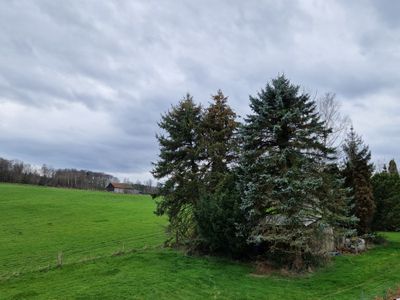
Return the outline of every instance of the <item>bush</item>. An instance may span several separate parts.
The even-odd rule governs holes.
[[[197,222],[199,236],[197,248],[206,252],[236,256],[246,251],[243,250],[247,247],[246,238],[237,234],[237,226],[242,223],[242,215],[239,206],[239,193],[235,181],[235,176],[229,173],[219,184],[214,193],[204,193],[200,198],[200,200],[195,210],[195,218]]]
[[[383,236],[380,234],[376,233],[366,235],[361,237],[364,238],[368,244],[383,245],[387,243],[387,239]]]
[[[375,202],[376,204],[376,213],[374,217],[373,226],[373,230],[390,231],[400,231],[400,177],[394,174],[390,174],[386,172],[382,172],[374,175],[372,181]]]

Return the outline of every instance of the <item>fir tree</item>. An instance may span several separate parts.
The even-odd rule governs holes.
[[[204,176],[203,181],[204,187],[202,191],[200,201],[195,211],[196,221],[198,225],[199,237],[199,244],[194,246],[200,249],[206,251],[237,255],[241,250],[245,244],[244,240],[236,236],[236,224],[241,222],[241,213],[239,209],[239,193],[236,184],[236,177],[234,173],[231,169],[232,165],[236,158],[237,149],[237,143],[235,139],[235,135],[238,124],[236,121],[236,115],[227,103],[227,96],[226,98],[220,89],[216,95],[212,95],[213,101],[205,112],[202,124],[202,147],[204,160],[202,170]]]
[[[217,94],[212,96],[214,102],[206,109],[203,120],[201,125],[202,129],[202,147],[204,151],[204,162],[203,171],[205,174],[205,181],[207,186],[207,190],[211,192],[215,189],[221,179],[229,169],[229,166],[235,158],[236,148],[237,143],[234,138],[238,125],[236,119],[236,115],[227,103],[227,97],[225,97],[221,90],[218,90]]]
[[[241,207],[246,217],[246,223],[241,225],[241,233],[248,236],[248,241],[260,247],[265,246],[267,253],[285,253],[284,257],[293,263],[295,267],[302,260],[313,256],[315,252],[311,248],[318,230],[331,226],[338,226],[345,218],[346,208],[344,191],[340,186],[340,181],[332,180],[333,176],[322,176],[327,158],[334,151],[323,144],[330,131],[319,118],[314,101],[306,94],[299,92],[299,87],[292,84],[283,76],[279,76],[255,97],[250,97],[250,106],[253,113],[247,116],[245,125],[241,128],[240,135],[242,149],[239,172],[242,194]],[[335,202],[335,194],[343,197],[343,203]],[[316,222],[321,226],[307,226]]]
[[[388,170],[389,174],[395,175],[399,175],[396,163],[394,159],[392,159],[391,161],[390,159],[389,166]]]
[[[163,198],[158,203],[156,213],[160,215],[166,214],[170,220],[169,230],[175,240],[175,243],[180,244],[187,242],[196,236],[196,225],[194,221],[194,216],[193,209],[199,199],[200,181],[200,163],[201,159],[200,150],[200,126],[202,115],[202,111],[201,107],[195,104],[191,96],[188,93],[185,98],[176,106],[171,109],[167,114],[163,115],[159,127],[165,131],[166,134],[156,135],[160,146],[159,160],[154,164],[154,168],[152,172],[153,176],[158,179],[166,179],[160,190],[160,194]]]
[[[373,170],[373,166],[370,162],[371,156],[368,146],[366,146],[360,136],[356,134],[353,128],[351,128],[343,147],[344,152],[346,156],[345,163],[345,167],[343,171],[345,178],[346,186],[352,189],[353,203],[353,212],[359,220],[358,231],[361,235],[370,232],[373,218],[375,210],[375,206],[371,182],[371,178]]]

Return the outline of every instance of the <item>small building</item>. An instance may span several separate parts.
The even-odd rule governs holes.
[[[140,191],[139,191],[132,186],[131,184],[123,183],[110,182],[106,187],[106,190],[110,192],[126,194],[140,194]]]
[[[313,251],[315,253],[326,255],[336,250],[334,234],[333,228],[329,226],[327,227],[323,227],[319,226],[319,222],[322,218],[322,216],[319,209],[315,209],[314,215],[310,214],[310,217],[302,217],[302,222],[304,226],[309,228],[314,227],[315,231],[314,230],[315,237],[309,246]],[[267,224],[275,226],[286,226],[289,220],[287,216],[280,214],[273,215],[269,215],[265,217],[264,224]]]

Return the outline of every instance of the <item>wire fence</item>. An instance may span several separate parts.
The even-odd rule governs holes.
[[[158,232],[154,232],[150,234],[138,235],[130,238],[109,240],[87,246],[70,248],[59,246],[58,250],[54,250],[49,251],[44,249],[37,254],[17,253],[1,256],[0,269],[0,281],[23,274],[28,272],[37,271],[48,269],[95,259],[103,257],[108,257],[125,253],[151,248],[158,248],[163,244],[159,241],[165,237],[165,230]]]
[[[156,243],[152,242],[152,238],[165,237],[165,231],[149,233],[121,240],[117,239],[104,241],[96,244],[91,244],[90,247],[60,250],[47,255],[27,255],[23,257],[16,257],[16,254],[1,257],[2,261],[1,266],[6,267],[8,271],[0,272],[0,282],[26,273],[51,269],[59,267],[85,262],[102,258],[125,254],[146,249],[155,249],[161,247],[161,243]],[[315,299],[334,299],[355,289],[359,289],[361,296],[363,292],[363,287],[368,287],[368,290],[377,290],[389,288],[394,280],[387,277],[397,274],[397,268],[392,269],[372,277],[367,280],[357,284],[353,284],[339,288],[334,291],[321,296],[315,294]],[[69,279],[64,282],[57,283],[57,289],[67,288],[76,283],[80,283],[82,279],[78,278],[73,280]],[[383,261],[392,259],[389,257]]]

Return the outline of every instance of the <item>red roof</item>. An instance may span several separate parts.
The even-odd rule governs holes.
[[[125,183],[121,183],[111,182],[110,185],[111,185],[115,188],[124,189],[133,189],[132,185],[130,184]]]

